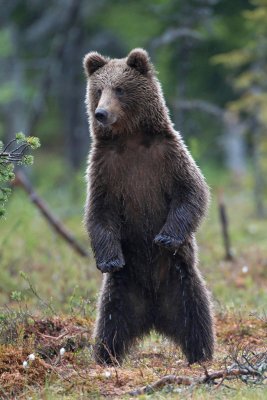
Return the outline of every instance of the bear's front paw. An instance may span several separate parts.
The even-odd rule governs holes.
[[[184,241],[177,239],[179,238],[175,238],[163,233],[159,233],[155,238],[154,241],[158,246],[163,247],[171,251],[172,251],[176,252],[179,248],[183,242]]]
[[[102,273],[113,272],[118,271],[123,268],[125,264],[124,260],[118,257],[114,257],[108,261],[99,263],[97,263],[97,267]]]

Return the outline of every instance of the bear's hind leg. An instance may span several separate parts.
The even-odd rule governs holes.
[[[149,328],[149,323],[145,317],[145,302],[135,292],[133,288],[129,288],[125,279],[123,279],[123,270],[105,275],[99,303],[98,314],[94,336],[95,338],[95,346],[94,351],[96,361],[101,364],[116,364],[121,362],[124,356],[135,339],[145,333]]]
[[[177,338],[190,364],[212,359],[214,348],[214,342],[213,321],[210,300],[205,284],[199,272],[195,267],[193,271],[189,272],[183,264],[177,267],[180,276],[179,293],[180,291],[179,321],[180,326],[177,330],[178,336]]]
[[[162,333],[167,335],[180,345],[190,364],[211,359],[214,351],[214,338],[212,310],[209,295],[204,282],[196,266],[195,258],[196,248],[193,238],[181,247],[177,255],[170,260],[170,271],[169,282],[167,282],[161,295],[161,300],[159,305],[160,311],[157,320],[156,328]]]

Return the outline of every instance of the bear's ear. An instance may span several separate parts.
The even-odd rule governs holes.
[[[97,52],[90,52],[84,57],[83,64],[85,72],[87,76],[90,76],[96,71],[100,68],[107,64],[108,60],[108,59],[104,57]]]
[[[142,74],[145,75],[150,71],[152,70],[152,66],[150,62],[150,59],[148,54],[144,49],[140,48],[137,48],[132,50],[129,54],[127,58],[127,65],[135,69]]]

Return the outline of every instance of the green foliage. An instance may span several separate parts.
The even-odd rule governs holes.
[[[14,166],[16,163],[22,165],[31,165],[33,162],[33,156],[24,153],[29,149],[34,150],[40,147],[40,142],[38,138],[34,137],[27,137],[21,132],[15,135],[17,136],[4,147],[3,143],[0,140],[0,218],[5,214],[5,209],[6,203],[11,192],[10,188],[6,186],[9,182],[13,180],[15,176],[14,173]]]
[[[245,47],[240,48],[224,54],[213,57],[213,62],[221,64],[232,71],[231,80],[233,87],[239,95],[239,98],[229,103],[229,108],[234,111],[240,113],[244,113],[252,117],[257,119],[262,126],[266,131],[267,125],[267,83],[266,75],[267,65],[267,48],[266,44],[267,30],[267,4],[266,0],[251,0],[251,3],[254,8],[243,12],[244,23],[247,30],[247,36],[249,39]]]
[[[13,291],[11,294],[11,300],[18,302],[21,302],[22,300],[22,293],[19,291]]]

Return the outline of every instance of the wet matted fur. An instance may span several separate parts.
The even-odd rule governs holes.
[[[109,59],[95,52],[89,53],[84,60],[84,66],[88,81],[86,102],[88,111],[92,141],[87,175],[88,183],[88,193],[85,210],[85,219],[98,269],[105,273],[98,308],[98,314],[95,331],[95,355],[98,362],[104,363],[120,362],[134,340],[154,329],[172,339],[180,346],[190,363],[211,359],[214,347],[213,321],[209,294],[197,266],[197,249],[195,233],[207,209],[209,197],[209,191],[203,176],[189,153],[179,133],[174,130],[155,71],[145,50],[136,48],[124,59]],[[100,123],[96,118],[102,118]]]

